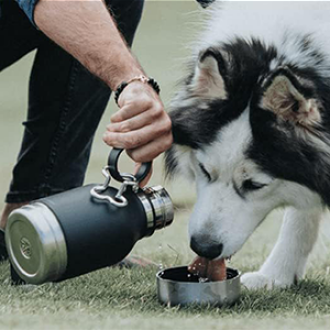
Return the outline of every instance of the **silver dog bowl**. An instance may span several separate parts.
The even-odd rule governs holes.
[[[188,271],[188,267],[176,267],[163,270],[157,273],[157,278],[158,298],[160,302],[170,306],[194,304],[205,305],[207,304],[219,306],[226,305],[232,305],[239,299],[241,290],[240,273],[236,270],[227,267],[227,280],[214,282],[201,282],[198,276],[190,274]]]

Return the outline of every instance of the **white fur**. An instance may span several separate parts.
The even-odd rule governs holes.
[[[268,288],[289,286],[303,277],[308,256],[317,238],[319,223],[323,210],[320,197],[305,187],[292,182],[271,178],[260,170],[256,164],[246,158],[244,153],[252,139],[251,130],[248,118],[250,109],[246,109],[240,117],[221,130],[215,142],[203,150],[194,151],[182,147],[177,149],[180,169],[196,179],[198,197],[189,224],[189,236],[207,236],[212,241],[222,242],[224,248],[221,257],[230,257],[238,251],[256,228],[273,209],[282,206],[288,207],[279,239],[273,251],[265,263],[258,272],[245,274],[242,278],[243,284],[249,288]],[[237,193],[234,188],[235,183],[238,187],[248,176],[257,182],[267,184],[265,188],[258,191],[248,193],[243,200]],[[209,183],[198,167],[201,162],[212,176],[213,182]]]
[[[175,158],[179,160],[178,171],[196,180],[198,196],[189,224],[189,236],[209,237],[210,241],[216,241],[223,244],[223,251],[219,258],[228,257],[236,253],[256,228],[272,210],[278,207],[287,207],[279,239],[270,255],[258,272],[243,275],[242,280],[245,286],[252,289],[259,288],[287,287],[303,277],[308,257],[318,236],[319,222],[324,211],[321,199],[318,195],[305,187],[293,182],[273,178],[261,171],[257,164],[246,158],[245,152],[253,139],[249,122],[249,107],[240,117],[223,128],[219,133],[214,143],[202,149],[195,150],[180,146],[174,146]],[[218,47],[223,41],[229,41],[236,36],[249,40],[253,37],[263,41],[266,46],[274,45],[288,62],[297,63],[301,69],[305,66],[314,66],[324,78],[330,78],[330,42],[328,41],[330,33],[330,2],[230,2],[226,1],[210,6],[210,16],[206,29],[196,46],[195,57],[199,56],[200,52],[210,47]],[[261,184],[266,184],[265,188],[239,196],[239,188],[248,177]],[[329,152],[328,145],[315,137],[309,137],[318,149],[328,158]],[[322,65],[318,64],[314,57],[307,56],[313,47],[319,51],[322,49],[325,60]],[[298,41],[302,35],[311,35],[309,40],[312,46],[304,50],[300,49]],[[189,99],[189,94],[182,91],[174,101],[196,104],[196,98]],[[213,181],[209,182],[199,166],[200,162],[211,175]],[[274,59],[269,66],[272,71],[279,66],[279,59]]]
[[[330,8],[330,1],[308,1],[304,2],[286,1],[247,1],[243,2],[227,1],[219,1],[210,7],[207,27],[200,38],[196,48],[197,53],[202,49],[218,45],[222,42],[232,40],[233,36],[241,37],[246,40],[250,40],[255,37],[264,42],[266,46],[274,45],[280,51],[279,56],[284,55],[288,62],[299,63],[299,67],[310,66],[317,67],[320,74],[326,77],[330,77],[330,44],[327,39],[330,33],[330,22],[329,18]],[[309,57],[308,54],[313,49],[303,50],[299,49],[297,41],[297,36],[310,35],[310,40],[317,50],[323,49],[323,53],[327,60],[326,65],[317,65],[314,57]],[[274,69],[279,65],[275,59],[271,64],[271,68]]]
[[[322,209],[316,208],[309,210],[298,210],[294,208],[288,208],[285,214],[279,238],[272,252],[259,271],[254,273],[247,273],[242,276],[242,281],[245,286],[251,289],[265,288],[270,289],[274,287],[287,287],[291,285],[295,282],[303,278],[308,257],[313,248],[318,236],[319,226],[323,213]]]

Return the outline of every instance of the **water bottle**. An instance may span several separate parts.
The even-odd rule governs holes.
[[[161,229],[171,224],[174,217],[173,204],[166,190],[160,186],[141,189],[138,184],[147,176],[151,168],[151,163],[144,163],[136,175],[123,174],[118,171],[118,160],[122,151],[118,149],[113,149],[110,154],[107,167],[102,171],[107,181],[102,185],[89,185],[35,201],[30,204],[12,212],[8,220],[5,237],[6,245],[13,270],[20,279],[29,284],[42,284],[46,282],[56,282],[79,276],[117,263],[124,259],[130,252],[138,240],[152,235],[155,230]],[[119,189],[110,186],[111,177],[122,183]]]

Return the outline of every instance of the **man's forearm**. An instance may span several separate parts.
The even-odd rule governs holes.
[[[94,74],[107,83],[112,90],[115,90],[121,82],[127,81],[133,77],[143,73],[142,69],[137,61],[132,55],[126,44],[122,38],[108,10],[102,0],[95,0],[91,1],[81,0],[76,1],[68,0],[40,0],[35,9],[34,18],[38,28],[46,34],[51,39],[72,55]]]
[[[113,91],[124,81],[128,81],[137,76],[143,74],[143,70],[128,48],[117,29],[116,25],[102,0],[39,0],[34,12],[34,20],[37,26],[50,38],[71,54],[95,75],[107,83]],[[121,92],[118,103],[120,110],[111,117],[111,124],[107,126],[107,130],[103,138],[109,146],[126,149],[132,159],[138,162],[148,162],[152,160],[171,146],[173,140],[171,130],[171,122],[157,93],[149,84],[134,80]]]

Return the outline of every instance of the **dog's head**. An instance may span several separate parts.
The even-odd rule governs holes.
[[[166,156],[167,171],[171,175],[179,173],[196,182],[198,198],[190,220],[189,231],[192,249],[199,255],[210,258],[229,257],[242,247],[244,243],[269,212],[280,206],[293,206],[299,208],[310,208],[323,203],[329,204],[330,144],[327,129],[330,118],[325,111],[329,98],[329,88],[314,67],[300,67],[281,58],[275,48],[268,47],[257,41],[237,40],[229,44],[225,44],[203,50],[193,62],[190,75],[184,82],[181,90],[173,101],[171,114],[175,144]]]

